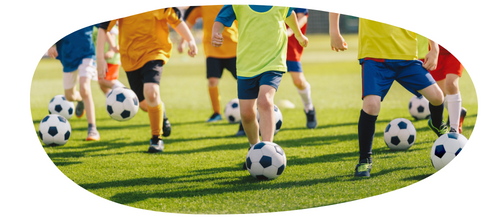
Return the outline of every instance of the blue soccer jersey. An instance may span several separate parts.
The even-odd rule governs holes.
[[[63,72],[71,72],[76,71],[78,67],[82,62],[83,59],[88,58],[96,59],[95,52],[95,48],[94,43],[92,38],[94,25],[92,25],[78,30],[66,36],[60,40],[56,43],[56,47],[58,54],[57,59],[59,59],[63,66]]]

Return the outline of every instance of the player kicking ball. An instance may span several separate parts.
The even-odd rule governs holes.
[[[417,37],[415,33],[398,27],[366,19],[360,18],[358,35],[359,39],[358,57],[362,70],[362,95],[363,105],[360,115],[358,125],[359,149],[359,162],[355,169],[355,177],[369,177],[372,165],[371,154],[376,122],[380,109],[381,103],[395,80],[410,92],[417,96],[423,95],[430,101],[429,107],[431,114],[431,128],[438,137],[448,132],[448,126],[443,122],[444,98],[443,94],[428,70],[436,69],[439,50],[438,44],[430,40],[431,50],[426,54],[424,63],[417,59]],[[343,51],[348,48],[339,30],[339,20],[340,14],[329,13],[331,44],[332,50]]]

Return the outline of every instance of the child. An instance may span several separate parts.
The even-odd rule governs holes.
[[[225,5],[221,10],[218,15],[213,26],[212,35],[212,45],[217,47],[222,45],[223,41],[222,33],[225,26],[231,26],[235,19],[238,23],[239,39],[237,47],[237,68],[238,96],[240,103],[241,119],[244,130],[251,146],[259,142],[259,133],[261,133],[262,140],[272,142],[273,140],[275,128],[275,119],[273,98],[281,80],[282,76],[287,70],[286,64],[287,46],[287,40],[286,28],[284,22],[288,24],[291,29],[295,30],[295,36],[299,42],[303,47],[307,46],[308,40],[301,32],[292,9],[287,7],[248,5]],[[259,112],[260,120],[258,125],[256,108]]]
[[[95,49],[92,37],[93,26],[89,26],[78,30],[66,36],[60,40],[52,47],[48,51],[48,55],[52,58],[59,59],[63,66],[63,79],[64,95],[68,101],[77,101],[76,112],[75,110],[76,117],[80,118],[86,113],[88,125],[88,131],[86,141],[96,141],[100,140],[100,135],[96,128],[95,111],[91,90],[91,80],[97,80],[97,75],[95,63]],[[76,90],[76,85],[79,79],[79,91]]]
[[[362,92],[363,105],[359,119],[358,126],[359,148],[360,157],[359,162],[355,169],[355,177],[370,177],[371,165],[372,144],[375,131],[375,126],[381,103],[391,86],[394,80],[398,82],[409,91],[417,96],[423,95],[428,99],[431,116],[429,122],[433,131],[439,136],[448,132],[447,127],[443,121],[443,94],[439,87],[428,71],[436,68],[438,56],[438,44],[430,40],[431,49],[426,55],[424,64],[417,58],[417,39],[415,33],[401,28],[370,20],[360,18],[358,58],[362,67]],[[330,13],[330,33],[332,50],[343,51],[348,48],[339,31],[338,19],[341,14]]]
[[[160,82],[163,65],[169,60],[172,48],[172,44],[169,35],[168,25],[172,26],[188,43],[189,48],[188,55],[194,57],[197,53],[197,48],[193,38],[187,26],[180,18],[180,12],[177,8],[173,8],[160,9],[118,19],[119,37],[119,44],[122,66],[126,73],[131,89],[135,92],[139,99],[141,108],[147,110],[150,122],[151,132],[151,138],[148,152],[152,153],[157,152],[162,152],[164,147],[160,134],[164,131],[162,135],[167,136],[170,132],[170,126],[164,112],[164,103],[162,103],[160,96]],[[100,24],[99,28],[97,43],[97,58],[98,74],[100,78],[104,77],[107,70],[104,55],[104,51],[105,33],[111,29],[118,20],[114,20]]]
[[[211,44],[211,32],[213,24],[217,15],[223,6],[221,5],[209,5],[207,6],[192,6],[187,9],[185,13],[184,19],[189,28],[192,29],[197,19],[202,18],[203,22],[202,26],[203,32],[203,43],[206,60],[206,76],[208,80],[208,90],[213,111],[213,113],[206,122],[214,122],[222,120],[221,111],[219,90],[218,85],[223,73],[224,69],[227,69],[236,80],[236,58],[237,36],[237,25],[233,25],[222,33],[225,40],[223,47],[213,47]],[[182,45],[184,41],[182,38],[179,48],[179,52],[182,52]]]
[[[311,85],[307,82],[303,73],[301,62],[300,62],[303,50],[303,47],[299,45],[299,44],[293,33],[292,29],[289,28],[287,32],[289,37],[288,44],[287,63],[288,71],[290,74],[304,105],[304,111],[306,115],[307,125],[306,123],[307,128],[312,129],[317,128],[316,112],[314,106],[312,102],[311,93]],[[303,34],[305,34],[307,26],[308,14],[308,9],[300,8],[295,8],[294,11],[296,14],[297,20]]]

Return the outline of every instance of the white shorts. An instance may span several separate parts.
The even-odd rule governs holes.
[[[63,85],[64,89],[71,89],[75,87],[79,79],[79,77],[87,77],[93,80],[97,81],[98,79],[97,74],[96,63],[94,59],[90,58],[85,58],[79,66],[77,70],[72,72],[64,72],[63,75]]]

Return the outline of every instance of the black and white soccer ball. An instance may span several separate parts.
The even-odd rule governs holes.
[[[236,98],[234,99],[233,99],[226,104],[224,111],[224,115],[228,122],[232,124],[241,122],[240,107],[239,100],[240,99]]]
[[[106,109],[111,118],[118,121],[126,121],[131,119],[135,116],[138,111],[139,107],[139,102],[137,97],[135,93],[131,89],[124,87],[120,87],[111,90],[106,99]]]
[[[448,133],[443,135],[438,138],[434,143],[431,150],[431,160],[432,164],[436,170],[440,170],[454,159],[461,151],[464,147],[468,141],[466,137],[461,134],[453,132]]]
[[[248,170],[251,175],[256,178],[260,180],[265,180],[274,179],[278,177],[282,174],[285,169],[287,164],[286,157],[284,150],[278,145],[274,143],[270,142],[263,141],[256,144],[251,147],[247,155],[245,163]]]
[[[398,118],[393,120],[389,123],[385,129],[384,134],[384,138],[385,142],[390,149],[395,151],[396,150],[406,150],[410,148],[414,144],[416,137],[416,131],[414,126],[411,121],[403,118]]]
[[[61,146],[66,144],[70,137],[71,133],[71,126],[68,120],[64,117],[60,115],[56,114],[51,114],[44,117],[41,121],[39,125],[38,133],[39,137],[44,144],[50,146]]]
[[[66,119],[70,119],[73,115],[75,110],[75,107],[73,102],[67,100],[64,95],[55,95],[50,101],[48,106],[49,114],[57,114],[62,116],[66,118]]]
[[[275,135],[280,131],[283,121],[283,116],[280,109],[275,105],[274,104],[275,120],[275,130],[274,135]],[[257,119],[259,123],[260,119],[259,110],[257,113]]]
[[[424,96],[416,97],[418,96],[414,96],[410,99],[409,103],[409,107],[408,105],[409,112],[414,119],[417,120],[429,119],[430,115],[429,106],[429,102]]]

